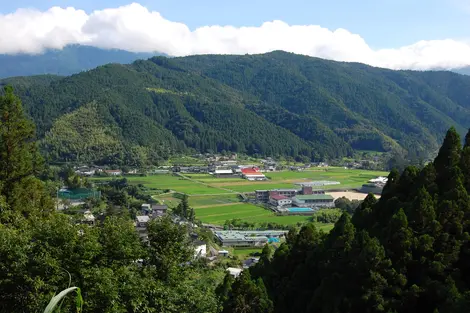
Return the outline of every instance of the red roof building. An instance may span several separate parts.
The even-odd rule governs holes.
[[[288,198],[282,195],[276,194],[272,195],[271,194],[270,198],[277,201],[281,200],[288,199]]]

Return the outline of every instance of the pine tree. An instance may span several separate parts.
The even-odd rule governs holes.
[[[0,193],[10,210],[19,213],[26,214],[30,214],[34,212],[47,212],[53,209],[53,206],[50,197],[45,194],[43,184],[34,177],[36,176],[42,168],[43,161],[39,153],[35,140],[35,132],[33,123],[26,118],[19,98],[15,96],[11,87],[8,86],[4,88],[5,94],[0,99]],[[2,206],[1,212],[6,212],[6,207]]]
[[[223,313],[271,313],[273,310],[273,303],[269,298],[266,289],[262,280],[257,278],[256,282],[252,280],[249,271],[244,270],[234,283],[230,295],[224,305]]]
[[[413,245],[414,240],[412,230],[408,226],[408,221],[403,209],[400,209],[392,218],[389,225],[388,230],[387,251],[390,258],[393,263],[394,268],[401,273],[406,273],[406,269],[407,265],[412,259],[411,249]]]
[[[461,173],[459,173],[460,168],[461,150],[461,146],[460,137],[455,128],[451,127],[448,131],[446,135],[443,143],[436,158],[433,163],[436,170],[437,176],[437,184],[440,191],[443,192],[447,191],[453,187],[453,183],[452,179],[461,176]]]
[[[373,206],[378,202],[374,195],[370,193],[359,206],[356,210],[352,218],[352,222],[357,229],[371,229],[373,225],[372,224],[374,220],[373,211]]]

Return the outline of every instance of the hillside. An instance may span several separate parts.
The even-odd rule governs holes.
[[[48,74],[61,75],[66,76],[86,70],[92,69],[98,66],[110,63],[128,64],[138,59],[146,59],[156,54],[144,53],[135,53],[116,49],[110,50],[101,49],[89,46],[75,45],[65,46],[62,50],[48,50],[40,54],[20,54],[12,55],[0,54],[0,78]]]
[[[241,312],[245,302],[255,299],[269,308],[263,311],[280,313],[289,312],[368,312],[372,313],[387,312],[459,313],[467,312],[470,304],[470,236],[470,197],[470,133],[466,136],[463,148],[458,134],[452,127],[448,132],[435,160],[421,169],[410,166],[400,173],[393,169],[379,201],[370,193],[351,216],[345,212],[329,233],[324,233],[311,224],[302,227],[299,232],[291,231],[284,242],[274,251],[266,245],[257,265],[243,272],[232,284],[226,280],[221,290],[224,297],[224,312]]]
[[[315,159],[332,158],[350,155],[354,149],[379,151],[406,150],[412,155],[423,157],[436,150],[444,132],[453,125],[462,135],[470,125],[470,78],[449,72],[429,72],[395,71],[370,67],[362,64],[336,62],[281,52],[259,55],[235,56],[219,56],[211,55],[176,58],[155,57],[146,61],[139,60],[130,65],[111,64],[65,78],[46,76],[12,78],[3,80],[1,84],[12,84],[38,127],[38,132],[53,159],[75,161],[141,159],[145,162],[155,160],[176,152],[203,151],[231,151],[262,155],[302,156]],[[119,149],[96,155],[95,150],[79,151],[81,146],[66,141],[86,139],[84,135],[61,139],[67,132],[58,130],[69,124],[76,134],[81,123],[69,123],[70,115],[89,103],[94,103],[101,122],[88,126],[92,129],[101,125],[113,130],[113,138],[121,143]]]

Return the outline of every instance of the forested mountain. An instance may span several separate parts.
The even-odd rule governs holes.
[[[94,68],[101,65],[112,63],[128,64],[138,59],[145,59],[155,55],[148,53],[136,53],[114,49],[109,50],[80,45],[70,45],[60,49],[51,49],[39,54],[27,54],[23,53],[11,55],[12,54],[0,54],[0,78],[48,74],[61,75],[69,75]]]
[[[242,312],[243,304],[264,301],[269,310],[249,310],[243,312],[394,312],[451,313],[468,312],[470,304],[470,133],[466,136],[463,150],[458,133],[453,128],[448,131],[443,144],[435,160],[424,168],[408,167],[402,174],[392,170],[379,202],[371,193],[351,217],[345,212],[329,234],[320,233],[313,225],[304,226],[298,234],[290,232],[286,241],[273,253],[266,247],[257,266],[245,273],[231,285],[228,283],[218,289],[224,302],[224,312]]]
[[[49,157],[55,160],[117,162],[150,162],[176,152],[201,151],[232,151],[261,155],[302,157],[316,160],[350,155],[354,149],[381,151],[408,151],[410,156],[426,157],[429,152],[436,151],[442,134],[453,125],[461,135],[470,124],[470,78],[450,72],[430,72],[396,71],[370,67],[362,64],[335,62],[277,51],[268,54],[237,56],[208,55],[179,58],[154,57],[146,61],[140,60],[128,65],[113,64],[102,66],[90,71],[62,78],[51,76],[21,77],[2,80],[1,84],[12,84],[36,124],[44,145],[50,153]],[[83,130],[100,126],[104,128],[95,132],[94,143],[77,143],[85,138]],[[95,150],[106,134],[110,134],[118,144]],[[86,117],[91,107],[92,121],[88,121],[87,128],[80,128],[81,123],[70,121]],[[68,136],[65,125],[70,125],[74,136]]]

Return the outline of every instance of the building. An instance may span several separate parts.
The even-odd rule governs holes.
[[[92,211],[88,210],[84,212],[84,217],[83,215],[82,223],[90,225],[94,225],[95,223],[96,218],[95,217],[91,212]]]
[[[267,190],[257,190],[255,191],[256,199],[257,201],[262,202],[268,202],[269,200],[269,191]]]
[[[219,177],[222,176],[230,176],[234,174],[232,169],[222,168],[218,168],[214,170],[214,175]]]
[[[273,237],[278,239],[284,236],[288,232],[287,230],[271,231],[261,231],[251,230],[249,231],[216,231],[215,235],[220,242],[224,246],[228,246],[247,247],[254,246],[261,247],[270,242]]]
[[[249,168],[245,168],[241,169],[242,175],[245,179],[252,181],[262,180],[266,180],[267,179],[265,175],[262,173],[261,172],[259,168],[255,167],[247,167]]]
[[[243,268],[246,269],[257,264],[259,262],[260,258],[258,257],[250,257],[250,258],[244,261],[243,262]]]
[[[136,226],[142,228],[146,228],[149,221],[150,221],[150,217],[146,215],[144,216],[136,216]]]
[[[74,172],[78,175],[83,176],[93,176],[95,174],[96,170],[97,169],[92,168],[82,167],[83,168],[79,168]]]
[[[300,189],[276,189],[268,191],[269,190],[256,190],[255,192],[255,196],[257,201],[266,203],[270,202],[270,196],[273,195],[280,195],[284,196],[288,198],[292,198],[298,195],[324,194],[325,194],[325,190],[315,190],[310,186],[302,186],[302,188]]]
[[[235,278],[236,278],[240,275],[243,270],[243,269],[229,267],[226,271]]]
[[[331,195],[321,194],[314,194],[310,195],[298,195],[293,198],[292,197],[292,202],[295,206],[305,208],[330,208],[334,207],[334,199]]]
[[[301,192],[301,190],[295,189],[275,189],[270,191],[270,195],[277,194],[290,198],[294,197],[296,195]]]
[[[120,170],[104,170],[104,173],[110,176],[120,176],[122,175],[122,171]]]
[[[151,208],[152,210],[152,217],[159,217],[165,215],[168,209],[167,205],[152,204]]]
[[[153,218],[159,217],[165,215],[168,209],[167,205],[151,204],[142,204],[141,209],[142,214],[146,216],[151,216],[149,217]]]
[[[272,193],[269,198],[269,202],[273,205],[279,207],[280,207],[292,204],[292,200],[289,198],[285,196],[278,194],[274,194]]]

